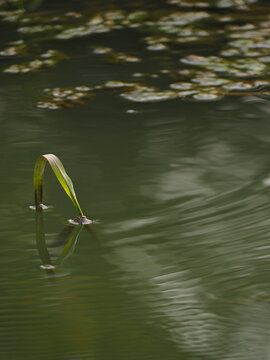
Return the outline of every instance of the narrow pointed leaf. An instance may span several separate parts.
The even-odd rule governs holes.
[[[68,196],[69,196],[81,217],[84,217],[83,213],[80,206],[76,196],[72,181],[67,174],[61,161],[53,154],[46,154],[42,155],[37,159],[34,170],[34,182],[35,204],[37,210],[41,210],[43,203],[43,182],[45,166],[47,161],[50,165],[59,182]]]

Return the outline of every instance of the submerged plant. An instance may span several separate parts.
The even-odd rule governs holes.
[[[76,196],[72,181],[67,174],[63,165],[59,158],[53,154],[46,154],[42,155],[37,159],[34,170],[34,185],[35,203],[35,207],[36,211],[41,211],[46,207],[43,203],[43,182],[45,166],[47,161],[48,161],[51,167],[59,182],[63,188],[66,193],[72,201],[78,212],[78,216],[74,222],[80,224],[88,224],[92,222],[86,218],[83,213],[80,206]]]

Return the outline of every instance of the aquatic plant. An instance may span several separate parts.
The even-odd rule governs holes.
[[[36,71],[41,69],[54,67],[58,62],[67,58],[65,55],[60,52],[56,50],[51,50],[51,49],[39,55],[39,58],[37,58],[27,63],[21,64],[14,64],[4,69],[3,72],[8,73],[16,74],[21,73],[23,74]],[[0,52],[0,55],[16,55],[16,48],[14,47],[10,47]]]
[[[47,207],[43,203],[43,182],[45,166],[47,161],[50,165],[59,182],[63,188],[66,193],[72,201],[77,210],[79,215],[73,223],[84,224],[88,224],[92,222],[86,218],[83,213],[80,206],[76,196],[73,184],[70,178],[67,174],[63,165],[59,158],[53,154],[46,154],[42,155],[37,159],[34,170],[34,185],[35,203],[35,207],[36,211],[41,211]]]
[[[135,56],[131,56],[126,54],[122,52],[117,52],[112,49],[113,48],[103,47],[94,47],[93,53],[97,55],[106,55],[106,61],[115,64],[119,64],[136,63],[141,61],[141,59]]]
[[[162,10],[151,5],[132,11],[129,7],[108,9],[104,6],[83,6],[80,12],[71,12],[47,11],[35,12],[27,11],[38,7],[44,0],[0,0],[0,22],[15,23],[18,38],[6,44],[0,51],[0,57],[5,65],[1,69],[6,75],[38,73],[42,71],[51,71],[60,61],[85,56],[81,54],[70,54],[66,56],[57,50],[44,50],[44,44],[51,40],[55,44],[68,40],[86,37],[85,47],[90,49],[88,37],[94,35],[94,45],[91,41],[92,53],[103,61],[118,66],[126,65],[131,67],[131,78],[113,78],[101,84],[89,83],[83,86],[63,88],[60,83],[56,88],[44,89],[44,95],[36,104],[37,108],[52,110],[68,108],[76,104],[83,104],[89,99],[109,91],[119,95],[125,100],[140,103],[148,103],[174,100],[183,101],[211,101],[220,100],[227,96],[268,95],[270,83],[270,58],[269,54],[270,42],[269,31],[270,21],[264,6],[255,4],[258,0],[166,0],[167,5]],[[128,47],[128,54],[121,48],[114,49],[98,42],[102,34],[114,31],[122,36],[125,31],[137,34],[138,43],[134,49]],[[25,62],[13,64],[13,58],[26,58]],[[153,71],[143,73],[151,62]],[[146,51],[138,52],[142,43]],[[87,51],[86,56],[92,61],[94,60]],[[18,1],[22,4],[18,10]]]
[[[81,85],[83,86],[77,86],[74,88],[58,88],[50,89],[48,88],[44,89],[46,96],[44,100],[38,102],[36,106],[39,108],[54,110],[67,107],[71,107],[73,103],[74,104],[83,104],[85,99],[89,99],[94,95],[88,93],[94,89],[87,86]]]

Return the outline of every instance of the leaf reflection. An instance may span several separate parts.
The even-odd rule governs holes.
[[[70,255],[74,252],[78,238],[82,230],[83,226],[84,225],[79,224],[79,225],[74,227],[70,235],[66,244],[62,250],[56,261],[56,266],[60,266]]]
[[[99,237],[96,233],[90,223],[86,225],[79,224],[75,226],[71,225],[66,225],[58,235],[55,240],[55,244],[60,245],[65,244],[61,252],[55,261],[52,261],[46,243],[46,239],[45,235],[44,226],[43,211],[36,211],[36,241],[39,254],[42,263],[40,267],[45,270],[49,274],[55,274],[55,268],[61,266],[67,258],[71,256],[74,251],[80,234],[83,228],[84,227],[91,236],[100,243],[102,242]]]

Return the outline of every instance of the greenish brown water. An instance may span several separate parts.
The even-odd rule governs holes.
[[[0,359],[23,360],[103,360],[107,359],[150,360],[218,360],[266,360],[269,356],[270,321],[270,247],[269,243],[270,215],[270,124],[268,52],[269,48],[269,5],[265,2],[224,2],[212,1],[210,7],[185,7],[184,0],[169,4],[165,2],[105,2],[102,7],[96,2],[68,2],[64,12],[80,12],[84,18],[51,20],[64,14],[63,3],[46,1],[38,10],[11,21],[0,19],[1,51],[11,46],[10,41],[23,40],[27,52],[20,55],[1,55],[0,90],[1,169],[0,184],[0,287]],[[45,193],[46,204],[52,206],[44,214],[44,228],[48,255],[41,232],[37,239],[35,213],[28,208],[34,203],[32,186],[33,168],[38,155],[52,152],[61,159],[73,181],[79,201],[86,215],[94,221],[95,236],[84,229],[73,240],[69,257],[60,256],[68,238],[67,220],[76,216],[73,206],[49,170],[46,174]],[[61,53],[58,64],[47,67],[42,65],[27,73],[11,73],[3,71],[15,64],[24,66],[50,49]],[[93,33],[64,40],[56,37],[65,30],[81,26],[94,18],[101,28],[112,26],[107,32]],[[42,23],[63,25],[65,29],[29,34],[16,31],[22,26],[32,26]],[[146,10],[148,18],[136,26],[126,27],[127,16],[139,10]],[[168,40],[154,38],[154,45],[166,44],[166,50],[153,50],[150,36],[166,36]],[[119,20],[108,19],[108,10],[123,10]],[[55,268],[52,272],[43,268],[47,254]],[[96,54],[95,49],[112,48],[105,54]],[[67,99],[78,92],[88,96]],[[128,55],[141,61],[126,61]],[[191,94],[178,94],[185,90],[196,91]],[[190,39],[204,35],[207,39]],[[52,103],[59,109],[49,109]],[[39,108],[41,102],[50,104]]]

